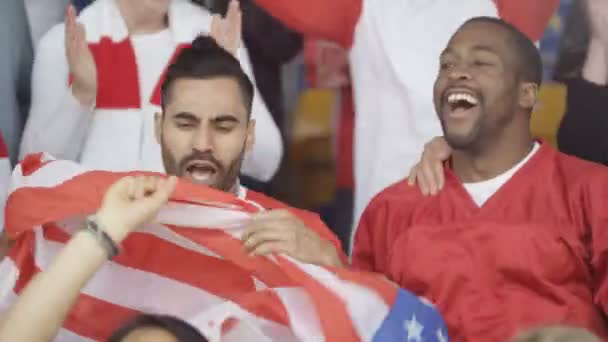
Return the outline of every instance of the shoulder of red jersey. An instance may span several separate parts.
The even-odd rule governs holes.
[[[417,185],[409,185],[408,180],[403,180],[389,186],[376,195],[367,206],[366,211],[371,211],[380,206],[384,206],[394,204],[401,206],[402,204],[415,203],[419,202],[421,199],[425,198]],[[404,207],[411,207],[409,204]]]
[[[556,156],[555,159],[558,170],[564,177],[568,184],[576,184],[581,185],[590,184],[594,184],[598,182],[603,182],[608,184],[608,167],[598,163],[585,160],[560,152],[556,152]]]

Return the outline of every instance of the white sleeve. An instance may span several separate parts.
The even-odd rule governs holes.
[[[69,72],[64,45],[64,25],[60,24],[53,27],[41,40],[34,61],[32,76],[32,103],[21,143],[20,158],[30,153],[46,152],[62,159],[77,160],[83,147],[91,120],[92,106],[82,106],[74,96],[68,84]]]
[[[280,132],[274,120],[262,98],[256,84],[248,54],[245,48],[239,48],[239,59],[245,72],[250,78],[255,86],[255,91],[252,109],[252,118],[256,120],[255,135],[255,140],[252,151],[246,155],[242,168],[242,173],[259,181],[266,182],[272,179],[280,165],[283,153],[283,144]]]

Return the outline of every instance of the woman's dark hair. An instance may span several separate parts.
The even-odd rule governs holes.
[[[563,82],[569,79],[579,77],[585,60],[590,40],[590,36],[589,17],[583,0],[573,1],[565,24],[557,60],[553,74],[553,79],[560,82]]]
[[[108,342],[121,342],[130,334],[136,330],[142,328],[156,328],[164,330],[171,334],[180,342],[207,342],[207,340],[197,329],[181,319],[165,315],[160,315],[142,314],[137,317],[117,330],[113,334],[108,340]]]

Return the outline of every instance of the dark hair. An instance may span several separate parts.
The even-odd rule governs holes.
[[[181,50],[176,59],[169,67],[161,88],[161,104],[164,109],[168,102],[172,84],[179,79],[202,79],[202,80],[226,77],[234,79],[238,84],[241,91],[242,101],[250,115],[254,93],[254,86],[249,78],[244,72],[237,58],[216,43],[213,38],[206,36],[200,36],[193,41],[191,47],[185,48]]]
[[[157,328],[165,330],[174,336],[178,342],[207,342],[207,339],[195,328],[186,322],[180,319],[171,316],[161,315],[142,314],[138,316],[133,320],[120,328],[108,339],[108,342],[120,342],[137,329],[144,328]]]
[[[520,77],[526,82],[532,82],[538,85],[540,85],[542,81],[542,61],[540,53],[538,49],[532,41],[527,36],[514,26],[501,19],[490,17],[476,17],[466,21],[464,25],[477,22],[488,23],[496,25],[506,30],[512,39],[511,43],[514,44],[513,49],[517,54]]]

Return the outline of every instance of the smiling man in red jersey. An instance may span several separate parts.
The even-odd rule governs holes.
[[[447,321],[452,341],[507,341],[522,330],[536,326],[558,324],[580,326],[606,338],[605,313],[608,307],[607,284],[606,280],[608,240],[605,232],[608,225],[608,169],[559,153],[546,144],[533,140],[529,128],[530,115],[537,101],[541,77],[541,58],[534,44],[519,30],[499,19],[481,17],[468,20],[452,37],[440,58],[440,70],[434,86],[434,102],[452,157],[446,165],[444,188],[435,196],[425,197],[418,187],[404,181],[387,188],[374,199],[364,213],[354,242],[353,263],[356,267],[383,273],[403,287],[436,303]]]

